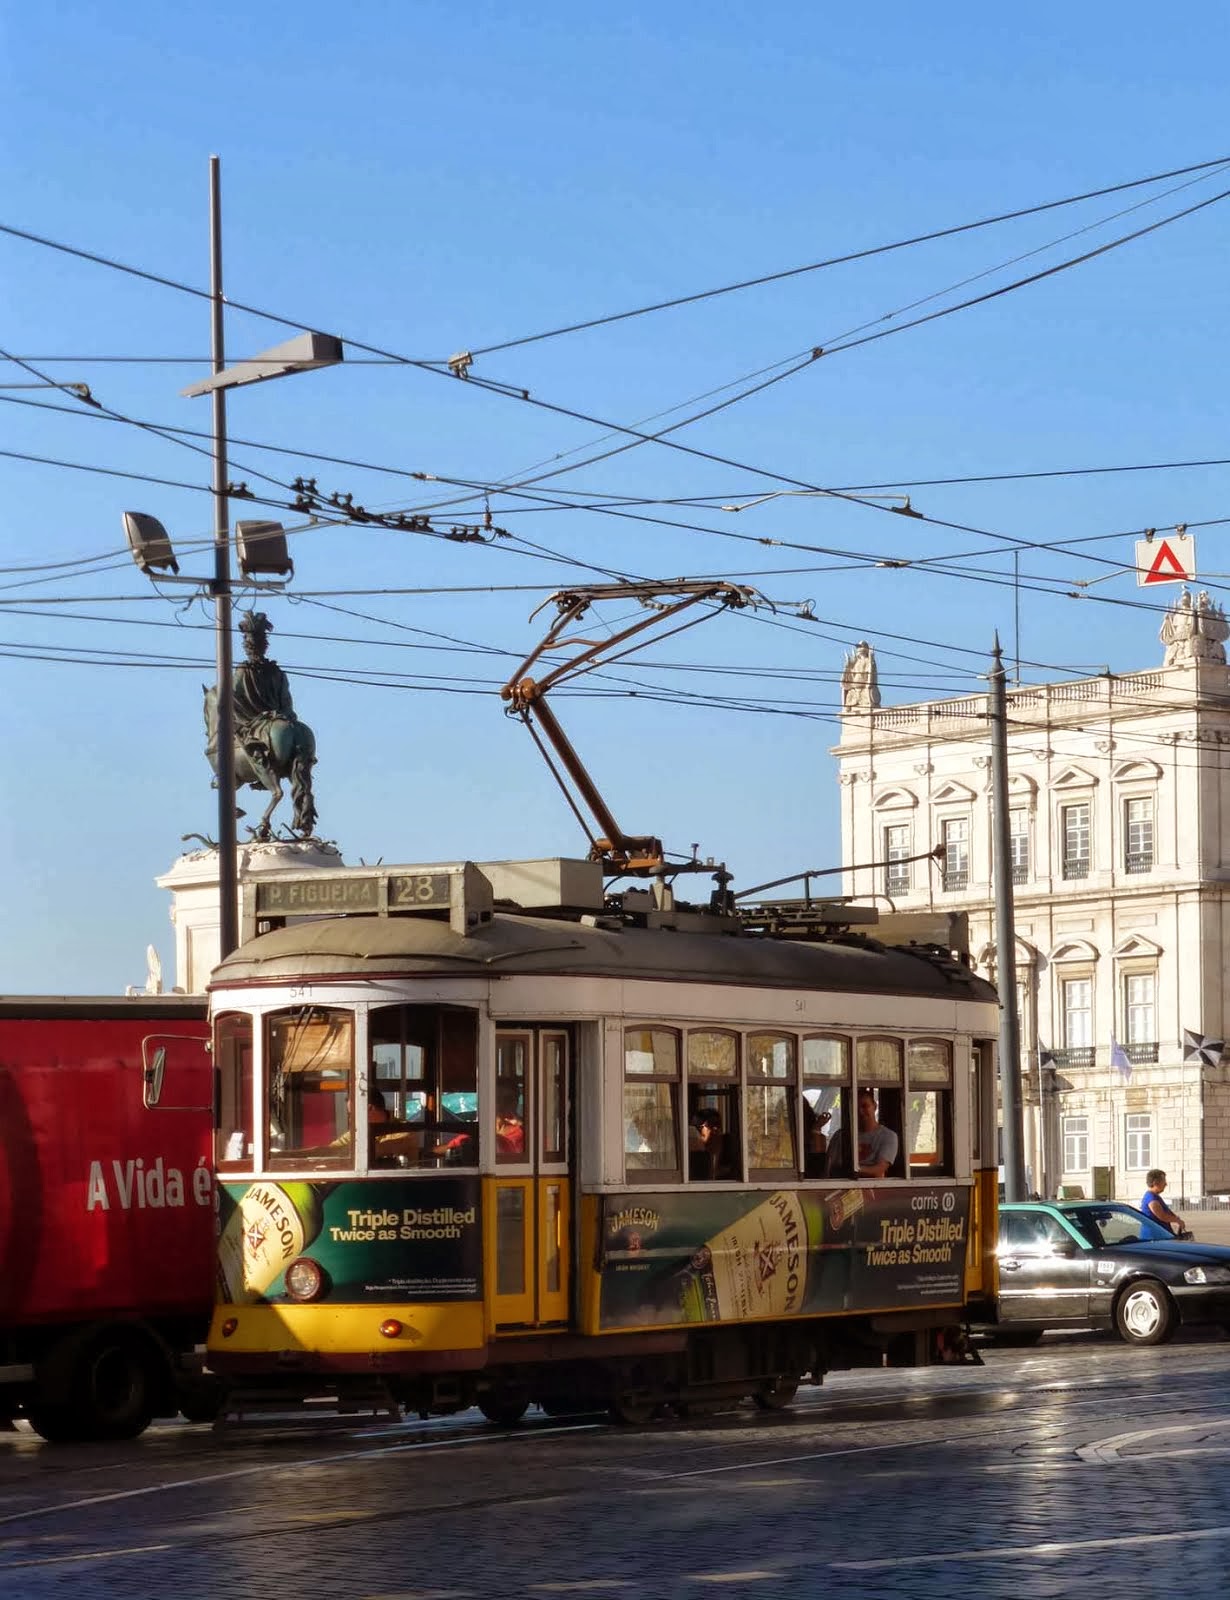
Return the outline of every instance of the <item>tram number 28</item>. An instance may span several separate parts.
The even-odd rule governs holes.
[[[407,907],[448,906],[450,897],[448,874],[416,874],[390,877],[388,889],[390,908]]]

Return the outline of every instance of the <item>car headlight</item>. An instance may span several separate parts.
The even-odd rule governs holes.
[[[1186,1269],[1183,1275],[1183,1282],[1194,1285],[1217,1284],[1230,1284],[1230,1267],[1217,1265],[1195,1266]]]

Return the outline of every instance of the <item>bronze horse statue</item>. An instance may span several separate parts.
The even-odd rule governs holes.
[[[285,672],[266,656],[270,624],[262,613],[247,613],[240,623],[246,658],[234,671],[235,740],[234,745],[234,789],[246,786],[266,792],[272,797],[251,837],[261,843],[273,838],[271,816],[283,797],[282,779],[290,782],[294,809],[292,832],[302,838],[313,836],[317,817],[310,773],[317,755],[313,730],[296,716]],[[203,686],[207,752],[217,782],[217,686]]]

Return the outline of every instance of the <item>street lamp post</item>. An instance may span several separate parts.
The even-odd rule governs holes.
[[[229,370],[225,366],[220,165],[218,156],[209,157],[210,194],[211,310],[211,376],[181,391],[186,396],[211,395],[213,447],[214,568],[211,580],[162,576],[162,581],[192,583],[206,588],[214,601],[215,625],[217,744],[215,772],[218,792],[219,960],[224,959],[238,946],[238,859],[235,802],[235,721],[232,640],[232,584],[226,416],[227,389],[341,362],[345,356],[341,339],[309,330]],[[277,523],[239,523],[240,565],[246,578],[262,572],[284,574],[294,570],[286,555],[284,532]],[[173,549],[162,523],[144,513],[124,513],[124,526],[135,561],[145,572],[161,567],[179,573]]]
[[[219,910],[219,961],[224,960],[238,945],[238,863],[234,771],[234,708],[232,638],[232,603],[226,421],[226,387],[221,382],[212,388],[214,541],[214,596],[217,697],[217,747]],[[211,365],[215,380],[225,372],[224,339],[220,162],[216,155],[210,155]]]

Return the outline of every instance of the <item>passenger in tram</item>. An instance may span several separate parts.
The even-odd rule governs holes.
[[[377,1166],[393,1166],[401,1164],[403,1158],[416,1159],[421,1145],[421,1134],[402,1125],[395,1124],[389,1112],[384,1094],[380,1089],[370,1089],[368,1097],[369,1159],[371,1164]],[[335,1143],[349,1142],[348,1133]]]
[[[875,1092],[867,1087],[859,1090],[857,1100],[858,1142],[857,1175],[863,1178],[883,1179],[896,1160],[899,1148],[899,1138],[897,1132],[879,1123]]]
[[[818,1112],[805,1097],[803,1103],[804,1137],[804,1176],[811,1178],[822,1178],[829,1175],[829,1138],[827,1127],[833,1114],[827,1110]]]
[[[736,1175],[728,1136],[722,1131],[720,1116],[713,1109],[702,1109],[695,1114],[692,1124],[697,1146],[689,1152],[689,1176],[692,1181],[719,1181],[733,1179]]]
[[[520,1108],[520,1097],[515,1085],[506,1084],[499,1087],[497,1099],[496,1131],[497,1153],[512,1156],[523,1156],[525,1152],[525,1130]]]

